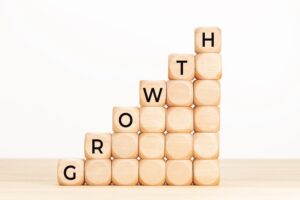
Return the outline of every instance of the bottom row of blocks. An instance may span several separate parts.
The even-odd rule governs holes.
[[[219,160],[166,160],[141,160],[139,161],[135,159],[115,159],[111,161],[110,159],[101,159],[87,160],[85,161],[80,159],[69,160],[60,160],[58,163],[57,176],[58,174],[58,183],[61,185],[67,185],[71,186],[87,184],[88,185],[138,185],[136,184],[145,185],[186,185],[218,185],[220,180]]]

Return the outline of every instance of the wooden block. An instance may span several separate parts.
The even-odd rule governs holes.
[[[91,160],[86,160],[85,163],[85,181],[87,185],[99,185],[97,186],[109,185],[111,182],[111,160],[109,159],[93,159]]]
[[[196,66],[195,73],[196,79],[209,80],[214,80],[221,79],[222,75],[222,65],[221,56],[220,54],[212,53],[202,53],[204,54],[199,54],[195,56],[195,68]]]
[[[139,165],[138,160],[134,159],[114,159],[112,162],[112,182],[114,185],[127,186],[133,185],[137,185],[138,181],[138,171]]]
[[[176,160],[188,160],[192,158],[193,154],[193,138],[192,134],[188,133],[168,133],[166,136],[166,146],[165,150],[167,159]]]
[[[194,110],[194,128],[196,132],[208,132],[215,133],[219,132],[220,126],[220,112],[219,107],[215,106],[197,106]]]
[[[220,85],[219,81],[215,80],[198,80],[194,81],[194,104],[197,106],[218,106],[220,103],[220,93],[221,93],[220,89]]]
[[[195,66],[194,55],[192,54],[170,54],[168,58],[168,76],[170,80],[193,80],[194,78],[195,70]]]
[[[161,133],[165,131],[165,127],[166,109],[163,107],[141,107],[140,110],[140,128],[141,132],[146,132]]]
[[[142,185],[153,186],[164,185],[165,181],[165,176],[166,172],[165,165],[165,161],[163,160],[140,160],[139,163],[139,183]]]
[[[200,27],[195,30],[195,52],[198,53],[220,53],[221,49],[221,31],[219,28],[215,27]]]
[[[57,170],[57,180],[59,185],[70,186],[76,186],[83,185],[84,183],[84,160],[82,159],[63,159],[65,160],[60,160],[58,161]]]
[[[193,181],[195,185],[198,185],[211,186],[218,185],[220,181],[220,170],[219,161],[217,160],[194,160],[193,163],[193,172],[194,170]]]
[[[111,157],[111,134],[109,133],[87,133],[85,136],[85,145],[84,143],[85,155],[86,159],[107,159]]]
[[[138,133],[115,133],[113,134],[112,135],[112,154],[113,158],[121,158],[130,159],[137,158],[138,156]]]
[[[190,160],[168,160],[166,163],[166,183],[169,185],[174,185],[178,186],[191,185],[192,183],[193,178],[192,161]]]
[[[183,133],[189,133],[193,131],[193,109],[190,107],[170,107],[167,109],[166,122],[166,128],[167,132],[171,132],[178,133],[182,132]]]
[[[113,131],[116,132],[123,132],[121,133],[129,132],[133,132],[137,133],[139,130],[139,108],[137,107],[114,107],[113,110]]]
[[[159,81],[143,80],[141,81],[140,82],[140,105],[143,106],[148,106],[153,107],[158,106],[160,107],[165,105],[166,103],[166,83],[165,81],[157,80]]]
[[[170,106],[191,106],[193,103],[193,84],[191,81],[181,80],[169,80],[167,83],[167,105]]]
[[[206,159],[204,160],[213,159],[217,159],[219,156],[219,134],[217,133],[194,133],[193,138],[193,154],[196,159]]]
[[[162,159],[164,158],[165,148],[165,135],[162,133],[143,133],[139,135],[139,157],[142,159]]]

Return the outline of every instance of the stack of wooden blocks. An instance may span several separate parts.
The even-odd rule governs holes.
[[[219,80],[222,74],[221,67],[221,32],[219,28],[213,27],[202,27],[195,30],[195,49],[196,55],[190,54],[170,54],[168,62],[168,81],[152,81],[144,80],[140,81],[140,107],[113,107],[113,133],[87,133],[85,137],[85,159],[66,159],[58,161],[58,184],[63,185],[110,185],[189,185],[218,185],[220,178],[219,161],[218,163],[219,151],[220,107],[220,85]]]

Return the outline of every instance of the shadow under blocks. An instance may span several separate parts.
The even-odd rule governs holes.
[[[220,80],[222,75],[221,58],[221,30],[216,27],[200,27],[195,30],[195,41],[194,45],[195,54],[169,54],[168,59],[168,80],[141,80],[139,84],[139,98],[140,105],[135,107],[113,107],[112,112],[112,132],[88,132],[85,136],[84,147],[85,159],[62,159],[58,161],[57,170],[58,185],[68,186],[87,185],[116,185],[121,186],[144,185],[150,186],[167,185],[181,186],[190,185],[209,186],[218,185],[220,181],[219,150],[220,110]]]

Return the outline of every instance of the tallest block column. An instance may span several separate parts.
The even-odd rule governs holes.
[[[195,76],[196,80],[194,82],[194,128],[195,132],[193,138],[193,149],[195,159],[193,163],[194,177],[194,184],[199,185],[215,185],[219,184],[220,176],[218,157],[219,157],[219,142],[220,120],[220,111],[219,107],[220,101],[220,84],[219,80],[222,76],[221,49],[221,30],[216,27],[203,27],[195,29],[195,50],[196,54],[195,59]]]

